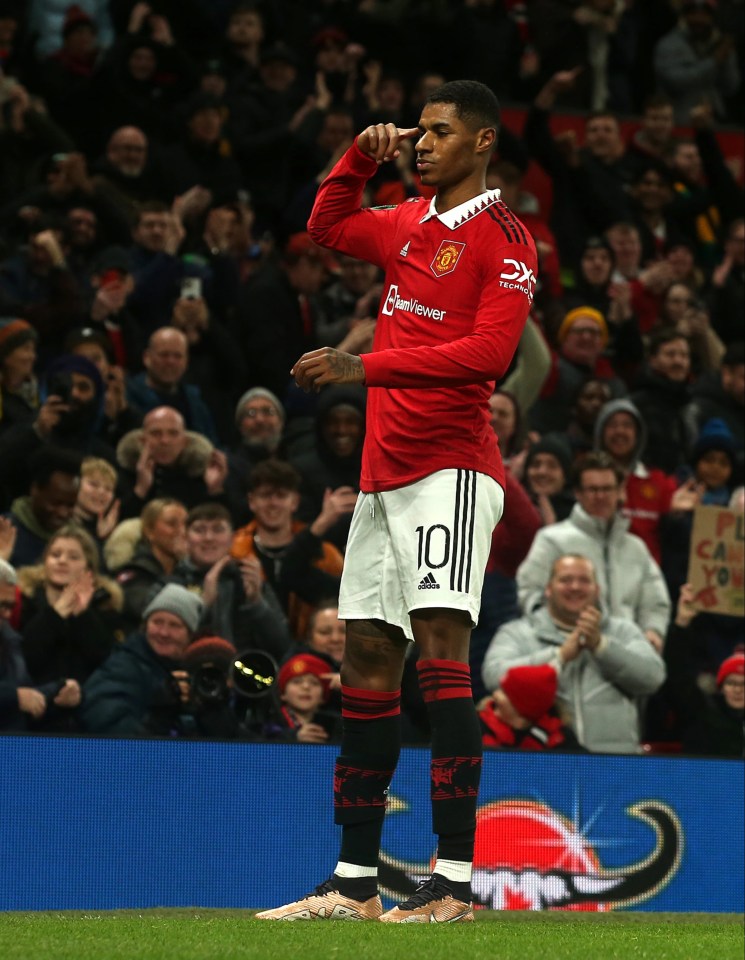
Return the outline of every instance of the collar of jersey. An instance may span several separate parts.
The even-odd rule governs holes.
[[[456,229],[484,210],[500,200],[501,193],[500,189],[493,189],[468,200],[457,206],[441,214],[437,212],[435,204],[436,197],[432,197],[428,210],[419,223],[423,223],[432,218],[436,218],[451,230]]]

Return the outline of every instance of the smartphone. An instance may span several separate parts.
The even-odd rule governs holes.
[[[202,280],[198,277],[185,277],[181,280],[180,291],[180,297],[183,299],[200,299],[202,296]]]

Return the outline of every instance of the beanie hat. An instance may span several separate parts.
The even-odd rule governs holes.
[[[600,311],[590,306],[584,305],[570,310],[564,317],[559,327],[557,334],[557,340],[559,344],[563,344],[571,328],[577,321],[583,317],[590,319],[598,325],[602,335],[602,346],[605,347],[609,338],[608,327],[604,316]]]
[[[529,448],[525,461],[524,469],[527,470],[536,455],[542,453],[550,454],[558,460],[564,473],[566,482],[569,482],[572,464],[572,454],[568,442],[561,436],[557,434],[546,434]]]
[[[541,718],[553,705],[557,690],[557,675],[555,669],[548,665],[514,667],[508,670],[500,682],[500,687],[519,714],[528,719],[535,721]]]
[[[173,614],[181,619],[192,634],[197,630],[203,609],[203,602],[197,594],[178,584],[171,583],[164,586],[143,611],[143,620],[147,619],[152,613],[164,611]]]
[[[47,386],[53,381],[56,376],[74,373],[87,377],[93,382],[97,398],[101,398],[104,392],[103,380],[97,367],[90,359],[82,355],[74,354],[63,354],[52,360],[46,370],[45,381]]]
[[[732,655],[723,661],[718,670],[717,675],[717,685],[720,687],[727,677],[734,674],[741,675],[745,674],[745,653],[740,652]]]
[[[720,418],[712,418],[705,422],[694,445],[692,455],[692,461],[694,465],[709,451],[715,450],[725,452],[733,466],[735,461],[735,439],[726,422]]]
[[[240,421],[244,407],[252,400],[256,397],[262,397],[269,401],[276,409],[281,420],[284,424],[286,414],[283,406],[280,400],[271,390],[258,386],[250,389],[242,395],[237,404],[235,414],[236,424]]]
[[[36,330],[25,320],[21,318],[0,318],[0,362],[6,358],[10,353],[27,342],[39,339]]]
[[[280,693],[284,693],[287,683],[294,678],[309,674],[313,674],[322,681],[324,702],[328,700],[330,693],[330,682],[324,675],[334,672],[330,665],[318,656],[307,654],[297,654],[286,661],[280,669],[278,676],[278,684]]]
[[[182,661],[185,668],[192,669],[198,665],[208,663],[213,663],[229,670],[237,657],[237,649],[227,640],[217,636],[210,636],[198,639],[189,646],[182,657]]]
[[[73,30],[81,26],[87,26],[96,31],[97,29],[95,21],[77,3],[68,7],[65,12],[65,17],[62,28],[62,36],[65,37]]]

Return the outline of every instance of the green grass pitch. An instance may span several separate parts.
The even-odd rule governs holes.
[[[0,956],[5,960],[265,960],[453,960],[625,960],[743,960],[745,941],[742,915],[619,913],[604,914],[562,913],[479,912],[476,924],[432,927],[367,923],[271,923],[252,919],[251,912],[194,909],[76,913],[0,913]]]

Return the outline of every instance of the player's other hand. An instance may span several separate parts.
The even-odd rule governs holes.
[[[323,347],[305,354],[296,362],[291,371],[297,385],[306,392],[317,391],[326,384],[341,384],[364,383],[365,377],[364,366],[359,356],[352,355],[329,347]]]
[[[380,164],[396,159],[400,153],[399,146],[403,140],[421,136],[419,128],[398,128],[394,123],[378,123],[368,127],[357,136],[357,145],[361,151]]]

